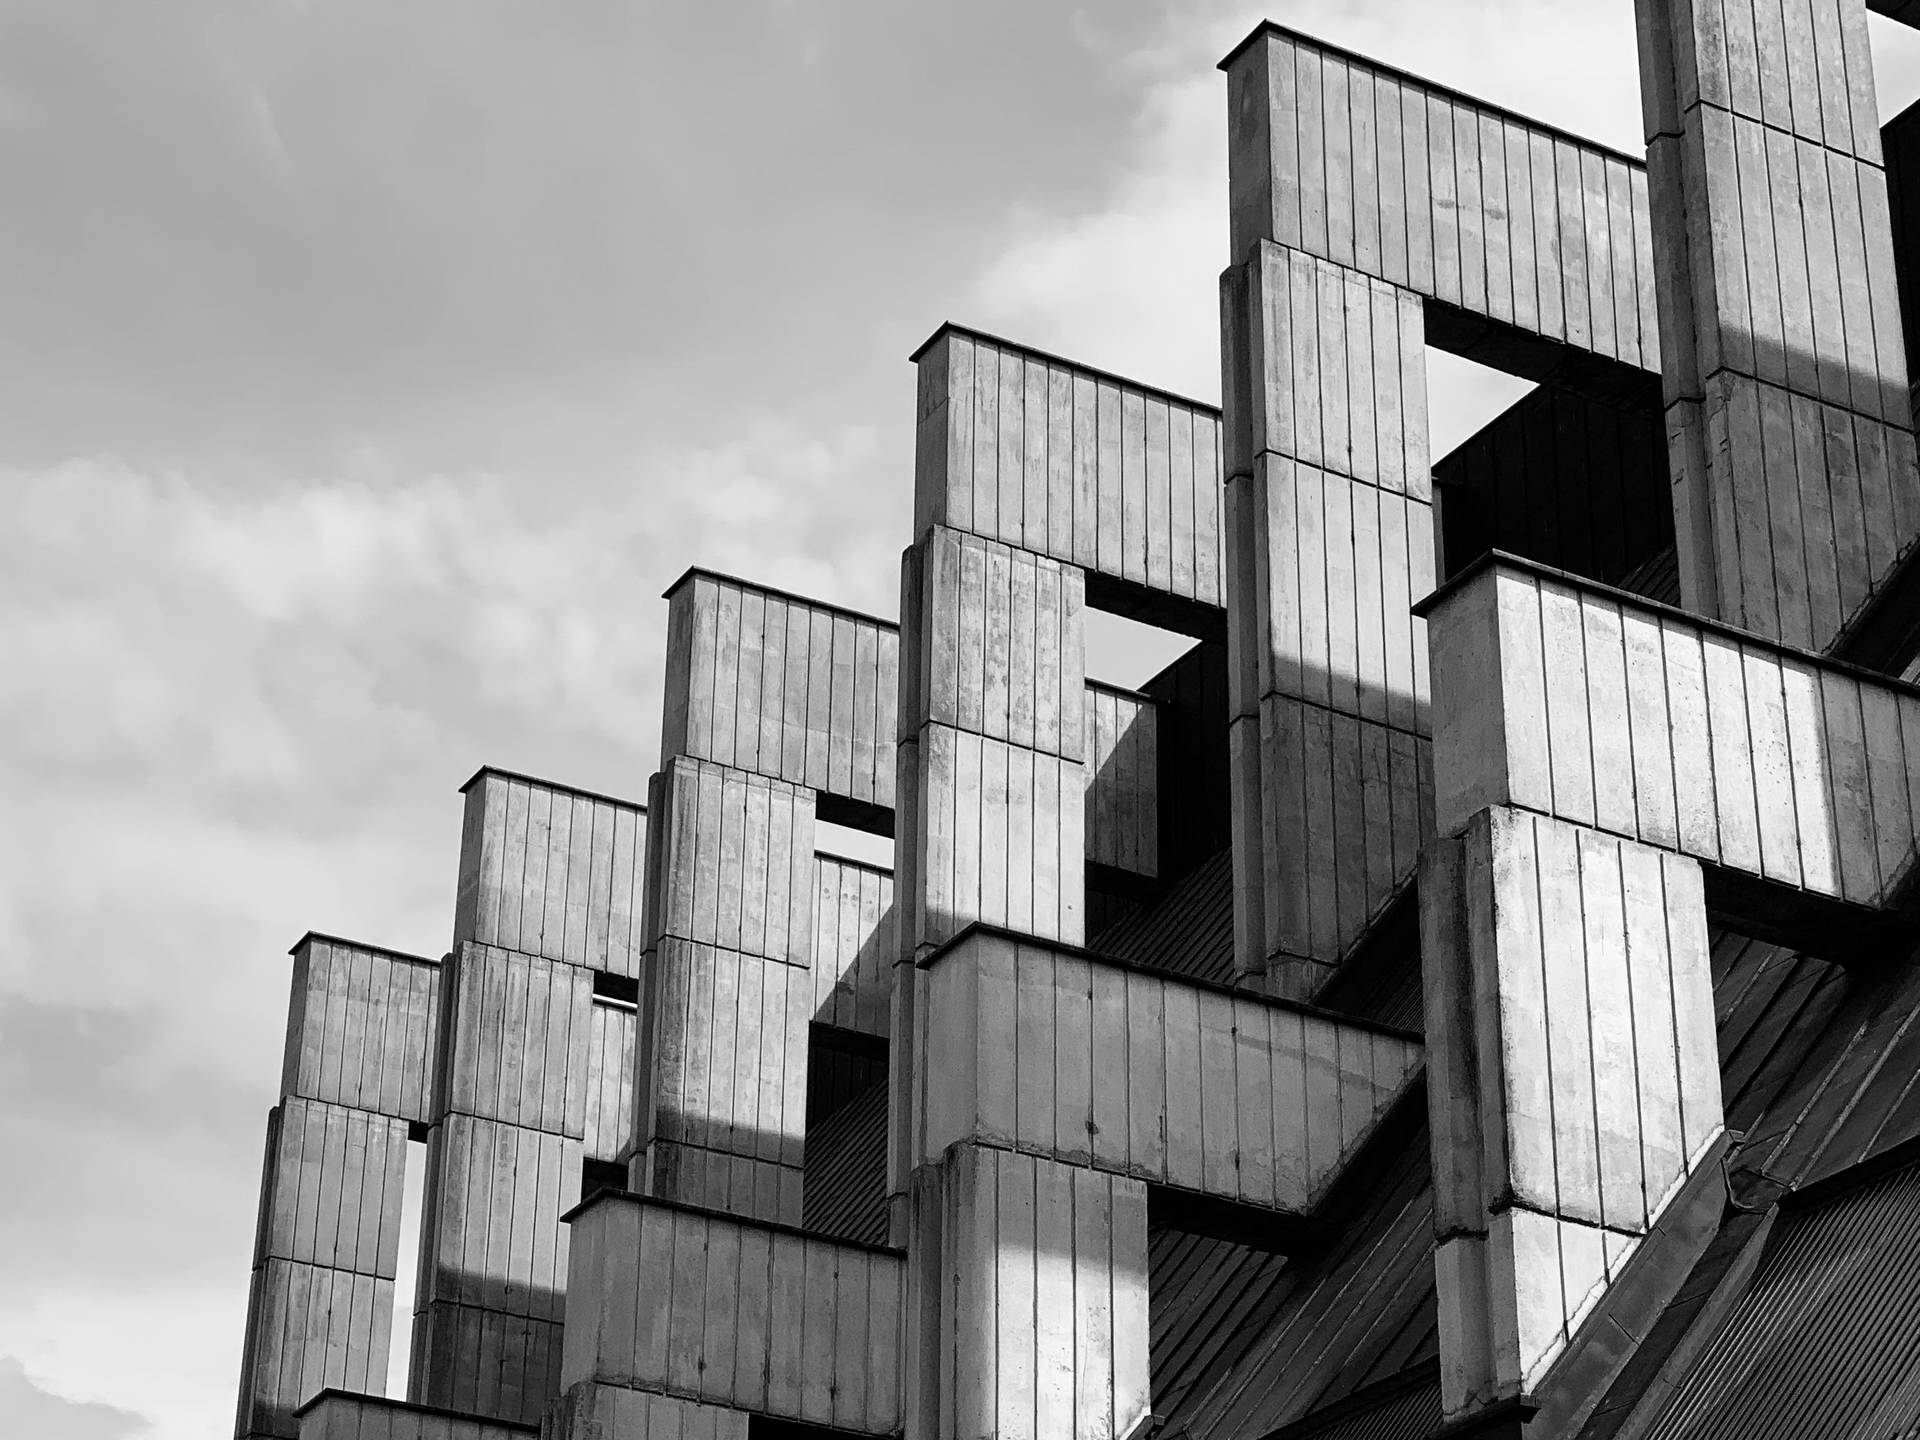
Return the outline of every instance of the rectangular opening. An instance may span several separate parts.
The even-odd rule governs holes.
[[[894,863],[894,843],[891,838],[829,821],[817,814],[815,829],[815,849],[832,855],[891,870]],[[821,795],[820,799],[823,803],[827,797]]]
[[[820,791],[816,798],[816,820],[871,837],[892,839],[895,815],[891,808]]]
[[[595,971],[593,977],[593,993],[595,1000],[629,1009],[637,1008],[639,993],[638,977],[625,976],[603,971]]]
[[[818,1024],[810,1026],[802,1218],[805,1228],[845,1240],[868,1243],[884,1242],[887,1230],[886,1161],[888,1110],[888,1045],[883,1038]]]
[[[392,1399],[405,1399],[408,1391],[413,1316],[418,1290],[420,1248],[427,1159],[424,1133],[411,1133],[406,1148],[393,1314],[390,1329],[385,1396]]]
[[[587,1158],[583,1161],[579,1199],[584,1201],[603,1189],[623,1193],[627,1188],[627,1169],[621,1162],[599,1159]]]
[[[1651,377],[1607,400],[1551,383],[1532,386],[1464,359],[1428,350],[1436,446],[1433,473],[1442,580],[1449,578],[1492,549],[1505,551],[1606,583],[1671,600],[1677,592],[1671,496],[1664,417],[1658,383]],[[1442,453],[1442,416],[1447,434],[1471,419],[1482,423]]]
[[[748,1440],[830,1440],[834,1437],[851,1435],[857,1433],[750,1413],[747,1425]]]

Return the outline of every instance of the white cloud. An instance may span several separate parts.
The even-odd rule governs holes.
[[[874,432],[741,415],[735,435],[714,445],[637,448],[577,475],[415,474],[369,447],[334,477],[266,476],[243,488],[181,470],[148,470],[110,456],[0,474],[18,523],[0,535],[0,779],[8,800],[0,853],[0,1144],[24,1182],[0,1202],[0,1233],[32,1254],[0,1289],[0,1340],[69,1394],[118,1398],[164,1416],[161,1439],[216,1432],[231,1411],[262,1123],[277,1080],[287,989],[285,947],[309,926],[434,955],[448,943],[459,826],[456,786],[482,760],[632,795],[641,794],[656,751],[666,583],[695,560],[871,606],[891,599],[899,517],[865,504],[883,463]],[[139,1361],[101,1368],[102,1350]]]
[[[71,1400],[40,1385],[18,1359],[0,1354],[0,1423],[10,1434],[42,1440],[131,1440],[153,1434],[151,1425],[145,1416],[104,1403]]]
[[[1183,14],[1145,44],[1124,48],[1088,23],[1083,42],[1134,83],[1141,99],[1134,129],[1113,141],[1128,157],[1107,192],[1081,213],[1014,215],[1003,246],[975,282],[970,304],[986,326],[1070,356],[1210,401],[1219,397],[1218,276],[1228,260],[1225,87],[1212,63],[1259,20],[1261,11],[1236,5]],[[1506,4],[1410,8],[1390,0],[1292,6],[1284,17],[1290,26],[1630,150],[1639,125],[1632,14],[1613,0],[1509,0]],[[1443,454],[1527,387],[1442,356],[1434,367],[1435,454]]]

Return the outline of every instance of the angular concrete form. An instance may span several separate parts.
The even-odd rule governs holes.
[[[1555,819],[1499,805],[1473,814],[1458,835],[1431,846],[1422,869],[1422,952],[1425,970],[1444,1408],[1451,1418],[1531,1393],[1721,1133],[1722,1111],[1705,915],[1697,863]]]
[[[1312,1215],[1342,1169],[1421,1070],[1419,1037],[1250,994],[1190,982],[977,926],[928,957],[914,1123],[916,1164],[931,1164],[955,1144],[989,1145],[1295,1215]]]
[[[428,960],[309,934],[295,948],[281,1103],[269,1114],[260,1211],[241,1368],[238,1437],[297,1435],[296,1408],[320,1389],[379,1390],[386,1384],[409,1130],[427,1116],[439,1013],[440,967]]]
[[[1920,570],[1906,560],[1920,514],[1895,276],[1918,276],[1919,110],[1877,135],[1863,0],[1641,0],[1650,164],[1268,24],[1228,55],[1230,256],[1221,284],[1223,410],[953,324],[916,351],[914,495],[896,623],[698,568],[669,587],[662,741],[645,808],[489,769],[467,785],[452,950],[438,963],[311,937],[298,948],[281,1099],[270,1116],[237,1434],[325,1440],[816,1440],[837,1434],[932,1440],[1328,1440],[1332,1435],[1543,1440],[1902,1433],[1920,1418],[1920,1332],[1898,1280],[1920,1233],[1899,1203],[1920,1171],[1920,982],[1912,965],[1920,801]],[[1450,457],[1429,454],[1425,350],[1432,345],[1538,382]],[[1090,610],[1188,635],[1194,647],[1136,691],[1087,678]],[[426,1183],[408,1401],[384,1398],[408,1154],[423,1139]],[[818,849],[823,825],[892,837],[892,869]]]
[[[739,1221],[706,1210],[604,1193],[575,1216],[571,1316],[561,1385],[571,1393],[586,1384],[632,1389],[862,1434],[893,1434],[900,1427],[898,1363],[905,1263],[899,1253],[811,1236],[791,1227]]]
[[[1828,898],[1866,909],[1883,909],[1904,893],[1917,848],[1911,755],[1920,755],[1920,689],[1505,557],[1495,557],[1466,574],[1426,605],[1438,665],[1436,749],[1441,829],[1450,833],[1488,805],[1516,805],[1693,857],[1706,864],[1770,882],[1782,907]]]
[[[637,1110],[645,1124],[633,1162],[633,1181],[647,1193],[752,1217],[796,1223],[800,1219],[807,1026],[813,1013],[813,794],[782,783],[677,756],[655,782],[652,798],[654,887],[658,908],[643,999],[648,1062]]]
[[[645,811],[636,805],[487,769],[466,786],[453,952],[446,966],[433,1106],[426,1137],[426,1187],[408,1397],[426,1405],[516,1423],[537,1423],[557,1377],[566,1269],[566,1233],[559,1218],[579,1198],[590,1133],[603,1154],[621,1109],[615,1096],[631,1085],[631,1012],[599,1002],[600,976],[632,977],[640,963],[638,862],[645,846]]]
[[[1311,997],[1407,876],[1431,827],[1426,645],[1407,605],[1433,586],[1435,547],[1426,443],[1423,330],[1418,296],[1264,239],[1224,284],[1226,364],[1237,373],[1229,392],[1230,669],[1240,970],[1293,997]]]
[[[1824,648],[1835,640],[1917,535],[1920,499],[1885,177],[1864,4],[1823,1],[1772,10],[1694,0],[1638,0],[1642,85],[1654,214],[1654,271],[1667,362],[1664,371],[1682,593],[1688,608],[1790,644]]]

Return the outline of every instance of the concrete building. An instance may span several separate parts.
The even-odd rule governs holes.
[[[1863,0],[1638,0],[1647,154],[1627,156],[1270,25],[1229,54],[1231,256],[1220,286],[1224,411],[950,324],[918,350],[917,454],[897,624],[695,569],[671,587],[663,745],[642,806],[489,769],[467,783],[451,951],[438,961],[314,935],[297,945],[282,1100],[271,1116],[237,1435],[318,1440],[544,1436],[559,1440],[905,1434],[911,1440],[1814,1436],[1871,1440],[1920,1433],[1920,983],[1912,881],[1920,828],[1920,496],[1906,359],[1920,277],[1920,115],[1878,124]],[[1425,345],[1522,375],[1538,387],[1451,456],[1428,455]],[[1089,606],[1186,634],[1192,650],[1136,694],[1084,679]],[[406,1155],[424,1138],[425,1187],[407,1402],[385,1400]],[[822,820],[893,836],[892,872],[819,851]],[[1912,0],[1872,7],[1920,24]]]

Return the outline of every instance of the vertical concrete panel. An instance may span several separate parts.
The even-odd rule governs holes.
[[[1418,773],[1365,762],[1393,751],[1396,731],[1414,742],[1416,765],[1426,764],[1427,703],[1424,623],[1406,614],[1410,601],[1432,585],[1433,517],[1426,495],[1424,370],[1417,362],[1418,332],[1396,322],[1418,299],[1367,275],[1263,242],[1223,283],[1229,433],[1244,440],[1244,470],[1228,477],[1231,557],[1228,597],[1232,719],[1257,722],[1235,746],[1234,790],[1249,814],[1236,832],[1236,967],[1290,996],[1312,995],[1408,876],[1413,858],[1395,849],[1393,785],[1422,785]],[[1478,123],[1462,131],[1474,138],[1477,186]]]
[[[1655,292],[1670,359],[1664,370],[1683,594],[1689,607],[1773,637],[1822,649],[1833,641],[1915,536],[1903,522],[1880,553],[1852,542],[1842,497],[1855,480],[1827,447],[1795,444],[1790,413],[1799,406],[1833,407],[1878,441],[1908,426],[1907,357],[1898,318],[1889,203],[1877,125],[1839,126],[1840,107],[1811,100],[1816,90],[1849,95],[1848,111],[1872,112],[1873,76],[1865,44],[1838,45],[1826,7],[1730,7],[1744,26],[1719,46],[1710,7],[1641,0],[1639,34],[1648,126]],[[1889,489],[1910,497],[1920,483],[1905,447],[1896,447]],[[1807,580],[1830,574],[1845,601],[1835,610],[1821,593],[1809,604]]]
[[[1422,945],[1431,1061],[1428,1073],[1433,1158],[1444,1409],[1451,1420],[1531,1389],[1557,1356],[1719,1133],[1718,1051],[1704,951],[1705,916],[1697,863],[1564,821],[1496,805],[1471,816],[1460,837],[1430,851],[1422,872]]]

